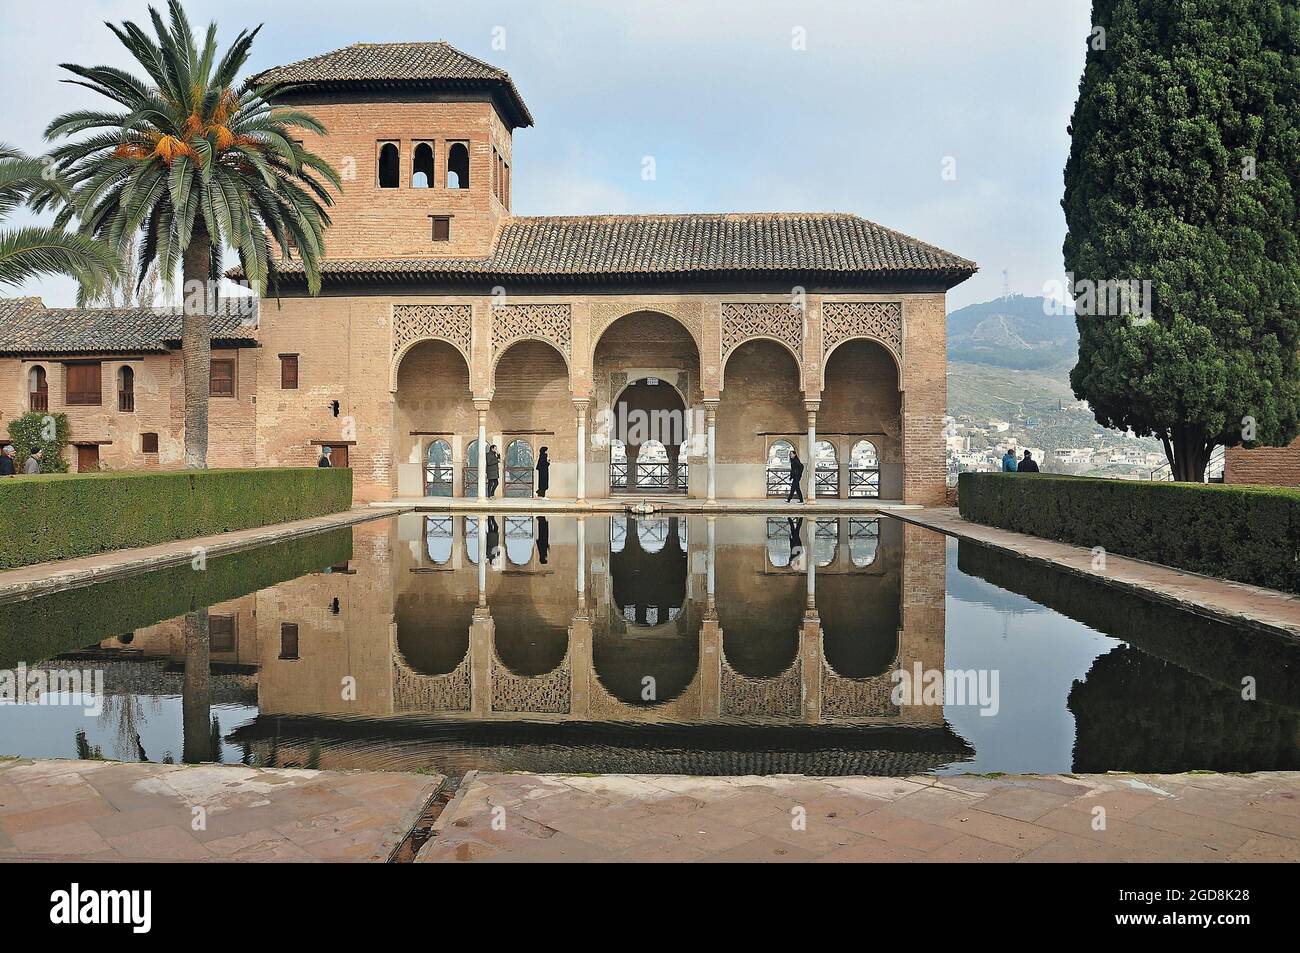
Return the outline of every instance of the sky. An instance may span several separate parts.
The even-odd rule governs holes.
[[[520,215],[748,211],[831,211],[857,214],[977,261],[981,272],[949,293],[949,309],[1011,293],[1037,295],[1062,275],[1062,172],[1070,144],[1066,131],[1081,75],[1090,21],[1089,0],[461,0],[454,4],[435,0],[190,0],[185,6],[197,30],[216,18],[224,45],[243,27],[264,23],[249,64],[249,73],[358,42],[442,40],[510,72],[537,124],[514,132],[514,212]],[[44,151],[43,130],[51,118],[70,109],[101,106],[94,94],[63,82],[59,62],[131,68],[130,58],[102,21],[149,21],[145,0],[0,0],[0,140],[32,152]],[[0,294],[39,294],[52,306],[73,304],[76,289],[69,280],[43,279]],[[643,178],[646,157],[653,157],[654,179]]]

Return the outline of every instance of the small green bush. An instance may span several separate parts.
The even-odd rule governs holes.
[[[38,446],[45,451],[40,463],[42,473],[63,473],[68,471],[68,462],[64,454],[70,435],[69,423],[66,414],[61,413],[49,414],[37,412],[28,412],[10,421],[8,425],[8,440],[0,443],[12,443],[16,452],[16,465],[21,473],[32,448]]]
[[[1181,483],[1138,482],[1040,474],[964,473],[959,477],[959,509],[964,520],[1071,543],[1214,576],[1291,592],[1300,592],[1300,489]]]
[[[282,468],[167,471],[146,473],[59,474],[0,479],[0,525],[6,528],[0,544],[0,569],[269,525],[345,511],[352,505],[352,472],[346,468]]]

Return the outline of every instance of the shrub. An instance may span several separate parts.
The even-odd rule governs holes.
[[[344,511],[351,507],[352,475],[348,468],[283,468],[43,475],[0,479],[0,524],[7,530],[0,544],[0,569],[255,527]]]
[[[352,557],[352,530],[347,527],[217,557],[208,562],[204,572],[197,572],[187,563],[151,572],[138,574],[19,602],[0,604],[0,669],[11,668],[22,662],[34,663],[185,614],[199,607],[221,603],[348,560]]]
[[[1287,488],[1126,481],[1041,474],[964,473],[959,477],[959,506],[962,517],[973,522],[1080,545],[1205,574],[1286,591],[1300,592],[1300,490]]]
[[[13,444],[17,454],[16,463],[20,474],[33,446],[39,446],[45,451],[40,463],[42,473],[64,473],[69,469],[64,453],[70,434],[68,418],[64,413],[49,414],[37,412],[28,412],[10,421],[8,425],[9,443]]]

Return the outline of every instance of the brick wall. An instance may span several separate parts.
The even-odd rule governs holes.
[[[1226,455],[1225,482],[1231,484],[1256,484],[1282,486],[1300,486],[1300,437],[1286,447],[1261,447],[1250,449],[1238,447],[1227,450]]]

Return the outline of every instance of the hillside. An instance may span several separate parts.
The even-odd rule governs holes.
[[[947,348],[949,361],[1019,369],[1062,368],[1066,375],[1077,359],[1078,335],[1073,315],[1070,311],[1060,315],[1045,314],[1045,298],[1014,295],[1008,298],[970,305],[950,313],[947,320]]]

